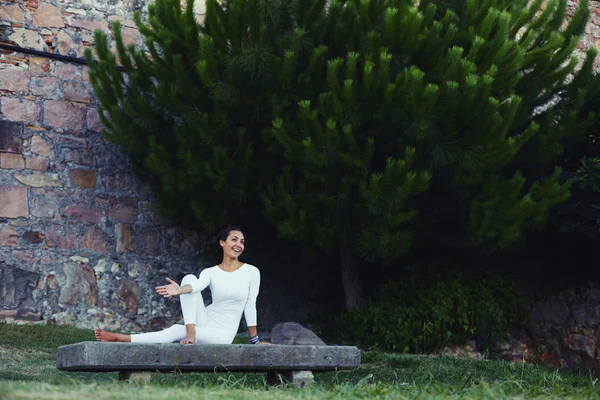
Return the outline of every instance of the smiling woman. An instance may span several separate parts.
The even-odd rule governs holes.
[[[107,332],[97,328],[95,333],[97,341],[141,342],[146,343],[167,343],[178,341],[182,344],[232,344],[243,312],[249,331],[249,342],[253,344],[261,343],[257,334],[257,319],[256,304],[260,283],[260,271],[254,266],[240,261],[239,257],[245,249],[245,235],[240,227],[228,226],[219,232],[217,238],[223,251],[223,258],[220,264],[203,270],[198,277],[191,275],[185,276],[180,285],[166,277],[169,284],[155,288],[157,293],[166,298],[179,295],[185,325],[174,325],[161,331],[130,335]],[[210,286],[213,302],[205,308],[201,291]]]

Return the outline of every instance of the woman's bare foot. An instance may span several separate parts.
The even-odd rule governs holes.
[[[179,344],[197,344],[197,341],[195,333],[193,335],[187,334],[185,338],[179,342],[181,343]]]
[[[180,344],[197,344],[196,333],[195,328],[195,324],[186,324],[186,336],[182,341],[181,339]]]
[[[95,328],[95,336],[97,341],[102,342],[131,342],[130,335],[126,335],[122,334],[108,332],[100,329],[101,328]]]

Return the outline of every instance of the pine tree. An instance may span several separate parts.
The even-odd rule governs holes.
[[[544,225],[552,208],[569,197],[569,184],[555,165],[566,141],[581,134],[592,118],[581,111],[586,98],[598,91],[600,80],[591,72],[596,50],[591,48],[579,70],[574,52],[589,17],[588,0],[584,0],[566,24],[566,0],[549,0],[543,9],[541,0],[461,0],[438,2],[427,0],[293,0],[208,0],[205,23],[195,23],[191,0],[182,11],[178,0],[158,0],[149,7],[149,22],[135,21],[145,39],[145,49],[124,48],[118,24],[115,29],[116,55],[109,50],[105,33],[96,32],[97,61],[87,52],[91,80],[99,99],[106,136],[128,155],[138,175],[153,184],[165,216],[210,227],[232,219],[261,214],[284,236],[339,253],[347,307],[359,308],[362,296],[358,258],[382,262],[398,259],[416,245],[430,242],[455,247],[493,250],[509,246],[531,230]],[[128,74],[118,71],[119,62]]]

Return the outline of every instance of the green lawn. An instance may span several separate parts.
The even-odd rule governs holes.
[[[355,371],[316,374],[316,384],[303,390],[290,387],[267,387],[263,374],[223,373],[181,373],[153,374],[150,383],[138,384],[118,382],[116,373],[78,373],[57,371],[55,367],[55,350],[60,345],[94,339],[93,331],[61,326],[20,326],[0,323],[0,399],[187,399],[341,399],[374,398],[390,399],[407,398],[431,399],[435,398],[478,399],[503,398],[548,398],[565,399],[600,398],[600,385],[596,378],[555,371],[538,366],[487,360],[481,361],[449,357],[412,356],[377,352],[363,352],[361,367]]]

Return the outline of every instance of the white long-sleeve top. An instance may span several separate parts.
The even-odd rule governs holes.
[[[246,263],[233,272],[227,272],[216,266],[204,269],[199,275],[199,279],[192,284],[192,294],[201,291],[209,286],[212,296],[212,303],[206,307],[207,317],[207,325],[229,331],[237,332],[241,318],[243,312],[248,326],[257,326],[256,300],[259,292],[260,280],[260,271],[254,266]]]

